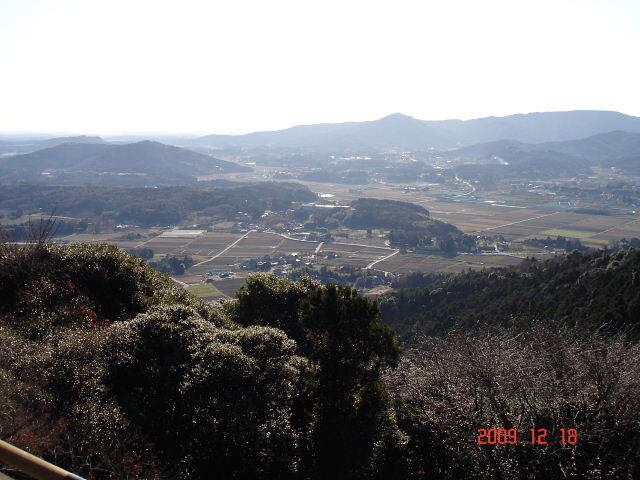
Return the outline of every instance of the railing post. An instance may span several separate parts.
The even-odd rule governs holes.
[[[84,479],[27,452],[5,442],[0,439],[0,462],[16,469],[23,473],[32,477],[36,480],[84,480]]]

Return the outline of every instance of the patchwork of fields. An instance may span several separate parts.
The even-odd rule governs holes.
[[[212,285],[188,287],[203,298],[217,298],[221,296],[231,296],[243,285],[248,272],[238,267],[243,261],[268,255],[297,253],[303,258],[316,254],[315,263],[330,266],[348,266],[364,268],[375,262],[373,268],[394,273],[423,272],[452,272],[518,264],[524,256],[532,253],[526,248],[504,254],[461,254],[453,257],[431,254],[412,253],[391,255],[395,250],[387,246],[384,231],[349,230],[345,228],[334,232],[334,242],[301,241],[281,234],[251,231],[245,234],[220,232],[206,232],[191,238],[148,236],[159,233],[158,229],[135,229],[131,234],[116,233],[71,235],[63,238],[63,242],[110,242],[126,249],[137,247],[152,248],[156,257],[168,254],[191,256],[197,263],[177,280],[190,285],[198,284],[208,272],[233,271],[234,277],[216,279]],[[480,235],[502,235],[506,240],[518,242],[526,239],[562,236],[580,239],[585,246],[602,247],[620,238],[640,237],[640,216],[627,214],[597,215],[578,213],[557,208],[512,206],[451,200],[445,201],[423,191],[406,192],[397,186],[380,184],[365,186],[303,182],[313,190],[331,193],[337,203],[346,203],[362,197],[398,200],[418,204],[428,209],[433,217],[453,224],[466,233]],[[535,252],[538,257],[546,255]]]
[[[398,254],[375,265],[376,269],[398,273],[420,272],[429,273],[454,273],[470,269],[477,269],[515,265],[521,262],[522,258],[514,256],[502,255],[477,255],[467,254],[457,255],[453,257],[446,257],[439,255],[405,254],[405,255]]]
[[[323,191],[333,194],[336,201],[343,204],[364,197],[404,201],[420,205],[428,209],[433,217],[453,224],[465,232],[479,234],[483,233],[503,235],[507,240],[523,240],[527,238],[561,235],[580,239],[586,246],[601,247],[613,241],[623,238],[640,237],[640,216],[627,214],[598,215],[577,213],[559,208],[529,207],[483,203],[475,203],[463,201],[443,201],[426,192],[420,191],[407,192],[396,186],[382,184],[364,187],[356,187],[348,185],[308,182],[302,182],[314,191]]]

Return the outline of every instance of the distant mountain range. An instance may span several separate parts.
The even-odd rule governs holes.
[[[66,143],[99,144],[106,143],[104,139],[98,136],[86,135],[81,136],[59,137],[44,139],[17,139],[0,141],[0,154],[15,153],[28,153],[43,149],[52,147]]]
[[[581,139],[558,142],[549,142],[533,144],[509,140],[482,143],[447,151],[440,152],[440,155],[458,163],[470,162],[508,166],[523,173],[532,174],[532,169],[537,169],[540,174],[546,172],[550,175],[571,175],[588,172],[590,166],[616,167],[628,174],[636,175],[640,174],[640,133],[617,131],[602,133]],[[466,172],[472,171],[473,167],[469,165],[465,167]],[[509,168],[502,168],[507,173]]]
[[[128,185],[171,184],[190,182],[200,175],[246,171],[251,170],[244,166],[213,158],[206,154],[216,149],[230,149],[232,154],[244,149],[249,156],[272,155],[294,155],[310,156],[312,162],[331,153],[377,153],[397,149],[427,152],[430,157],[440,156],[450,160],[464,178],[548,178],[589,174],[591,166],[618,167],[625,173],[640,175],[640,118],[610,111],[585,111],[545,112],[466,120],[423,121],[401,114],[394,114],[375,121],[295,126],[284,130],[257,132],[245,135],[212,135],[196,138],[172,138],[170,142],[190,149],[171,146],[151,141],[124,144],[107,142],[99,136],[62,137],[47,139],[32,137],[0,138],[0,181],[53,181],[65,183],[90,183]],[[7,158],[7,152],[24,153]]]
[[[221,160],[182,148],[149,141],[126,144],[90,143],[65,143],[26,154],[0,158],[0,181],[7,181],[71,183],[83,183],[121,185],[148,185],[189,183],[195,181],[197,176],[219,173],[251,171],[249,167]]]
[[[309,125],[301,125],[282,130],[257,132],[244,135],[211,135],[189,140],[188,144],[218,148],[232,147],[253,148],[264,147],[305,149],[327,151],[365,151],[401,148],[416,150],[426,150],[430,148],[452,148],[479,143],[510,139],[518,142],[533,143],[568,141],[612,131],[640,132],[640,118],[611,111],[584,111],[546,112],[513,115],[502,117],[489,117],[464,121],[460,120],[427,121],[396,113],[375,121]]]
[[[467,158],[479,158],[511,151],[552,151],[586,159],[608,159],[640,154],[640,133],[619,131],[601,133],[585,138],[566,141],[548,142],[533,144],[510,140],[503,140],[492,142],[481,143],[441,153],[450,156],[457,156]]]

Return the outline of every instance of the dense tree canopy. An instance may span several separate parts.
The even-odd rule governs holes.
[[[598,251],[583,253],[576,251],[564,257],[559,257],[543,262],[530,259],[517,266],[464,272],[457,275],[444,276],[440,275],[422,277],[424,288],[402,289],[385,299],[381,306],[385,322],[403,334],[417,330],[434,333],[462,325],[467,327],[510,322],[515,318],[558,320],[562,322],[586,324],[594,326],[607,325],[611,330],[630,329],[636,336],[640,331],[640,249],[625,251]]]
[[[392,329],[380,323],[379,305],[350,288],[306,280],[295,282],[263,274],[249,277],[236,300],[214,305],[198,300],[140,259],[106,244],[50,245],[43,241],[24,246],[0,244],[0,436],[87,478],[157,480],[179,479],[398,480],[489,478],[635,478],[640,470],[637,448],[640,351],[634,338],[610,331],[637,325],[639,250],[575,254],[547,263],[530,261],[518,269],[502,269],[451,276],[413,276],[405,283],[422,287],[401,291],[382,305],[387,321],[401,328],[408,348],[402,355]],[[527,445],[481,445],[476,442],[478,428],[517,428],[525,432],[538,425],[557,436],[560,428],[578,428],[586,441],[575,447],[549,448]],[[509,327],[487,328],[483,325],[498,323]]]
[[[106,221],[147,226],[176,224],[195,213],[216,218],[232,218],[240,211],[257,217],[267,209],[280,210],[287,208],[294,202],[306,202],[315,200],[317,196],[306,187],[295,183],[273,183],[265,182],[250,184],[228,182],[222,186],[183,186],[150,188],[136,187],[45,186],[39,185],[3,185],[0,191],[0,207],[5,210],[22,210],[26,212],[49,212],[51,205],[56,205],[56,214],[87,218],[100,217]]]
[[[252,277],[235,302],[221,307],[202,303],[139,259],[107,244],[78,244],[64,248],[44,243],[21,247],[7,244],[0,247],[0,342],[0,396],[12,420],[0,423],[0,433],[27,432],[13,441],[92,478],[185,478],[288,479],[367,479],[383,468],[385,447],[397,443],[398,436],[382,378],[383,369],[396,363],[399,350],[391,330],[381,325],[376,304],[350,289],[306,281],[297,283],[266,275]],[[75,438],[66,450],[50,449]],[[93,461],[75,463],[88,454]],[[341,441],[334,441],[339,429]]]

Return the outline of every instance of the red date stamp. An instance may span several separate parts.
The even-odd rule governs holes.
[[[489,428],[491,429],[478,429],[477,444],[501,444],[499,445],[512,444],[514,445],[523,442],[527,442],[534,445],[548,445],[552,440],[549,436],[549,430],[544,428],[532,428],[527,432],[522,432],[516,429]],[[562,445],[578,445],[580,436],[578,430],[574,428],[560,428],[559,435],[555,437]]]

